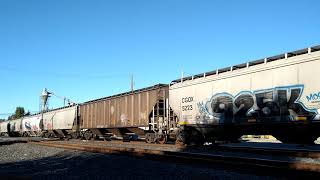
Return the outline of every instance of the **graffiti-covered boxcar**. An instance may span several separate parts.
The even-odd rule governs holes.
[[[170,90],[170,105],[179,117],[179,123],[184,131],[198,133],[200,138],[228,139],[232,141],[237,139],[243,134],[272,134],[280,140],[284,142],[300,142],[313,141],[320,135],[318,130],[320,117],[320,82],[317,75],[320,64],[320,46],[301,50],[234,66],[173,81]],[[183,141],[188,141],[186,137],[182,137]]]
[[[27,116],[22,119],[22,129],[23,133],[22,136],[37,136],[41,134],[41,115],[39,114],[35,114],[37,115]]]

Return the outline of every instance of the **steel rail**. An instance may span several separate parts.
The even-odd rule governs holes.
[[[244,157],[227,155],[221,155],[201,153],[188,152],[176,151],[171,151],[155,150],[143,148],[117,147],[96,146],[91,144],[86,145],[82,144],[76,144],[66,143],[62,144],[56,143],[53,141],[49,143],[45,142],[30,142],[28,143],[39,145],[75,150],[97,153],[116,154],[125,154],[146,157],[158,158],[173,159],[187,161],[193,161],[209,163],[222,164],[249,166],[260,167],[265,168],[280,169],[295,170],[300,171],[315,172],[320,173],[320,164],[309,163],[296,161],[288,161],[278,160],[263,158]]]
[[[283,156],[303,157],[308,158],[320,158],[320,152],[319,150],[305,149],[293,149],[273,147],[259,147],[241,146],[215,146],[211,147],[206,147],[207,150],[211,150],[228,151],[233,151],[249,153],[266,154],[278,155]]]
[[[277,147],[270,147],[236,146],[226,146],[222,145],[206,146],[179,146],[172,144],[146,144],[145,142],[135,141],[130,142],[114,141],[109,141],[105,144],[104,141],[88,141],[97,143],[96,145],[100,144],[103,145],[110,146],[114,146],[123,145],[135,148],[138,146],[159,147],[165,148],[180,149],[186,149],[197,150],[204,151],[202,150],[208,151],[231,152],[235,152],[251,153],[268,155],[273,154],[271,155],[288,156],[296,157],[311,158],[320,158],[320,150],[308,149],[304,149],[300,148],[298,149],[288,149]],[[64,142],[68,143],[68,140]]]

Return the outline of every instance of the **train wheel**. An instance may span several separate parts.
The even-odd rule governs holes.
[[[89,132],[85,132],[84,136],[85,140],[91,140],[93,136],[93,134]]]
[[[69,135],[66,135],[66,140],[68,140],[72,139],[72,135],[71,134],[67,134]]]
[[[179,130],[178,134],[177,135],[176,142],[175,144],[179,146],[184,146],[188,145],[189,142],[187,140],[187,135],[188,133],[184,130]]]
[[[85,140],[85,132],[80,132],[80,138],[81,140]]]
[[[71,134],[71,138],[74,139],[78,139],[79,138],[79,134],[76,132],[72,133]]]
[[[151,138],[150,135],[151,137],[150,133],[146,133],[145,138],[146,143],[151,143]]]
[[[155,134],[153,133],[146,133],[145,137],[146,135],[145,139],[146,137],[146,142],[149,143],[154,143],[155,141]]]
[[[49,133],[44,133],[43,136],[45,138],[49,138]]]
[[[178,139],[176,139],[175,144],[175,145],[179,147],[180,146],[186,146],[186,144]]]
[[[167,142],[167,136],[165,135],[159,135],[159,137],[157,139],[157,143],[162,144],[166,144]]]
[[[48,138],[54,138],[56,136],[52,133],[49,133]]]
[[[201,132],[200,132],[194,128],[188,128],[190,129],[179,130],[178,134],[177,135],[176,144],[178,145],[182,145],[186,146],[187,145],[191,145],[200,146],[204,144],[205,140],[205,139]]]

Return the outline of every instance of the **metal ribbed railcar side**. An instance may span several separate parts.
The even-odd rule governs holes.
[[[159,84],[155,86],[113,96],[107,97],[100,99],[87,102],[80,105],[80,129],[105,128],[119,128],[142,127],[148,127],[150,114],[152,114],[153,108],[160,99],[164,100],[168,98],[168,85]]]
[[[73,107],[68,107],[46,112],[43,115],[43,128],[44,130],[63,129],[72,129],[76,118],[76,114],[77,106],[71,106]]]
[[[78,129],[76,126],[77,126],[77,107],[79,107],[75,105],[75,106],[66,107],[53,110],[43,113],[43,125],[44,135],[46,136],[50,136],[50,134],[56,136],[64,137],[68,135],[71,135],[74,131]]]

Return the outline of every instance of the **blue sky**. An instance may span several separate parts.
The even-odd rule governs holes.
[[[320,1],[310,1],[306,0],[296,1],[283,1],[273,0],[263,1],[245,0],[241,1],[233,0],[196,0],[192,1],[184,0],[100,0],[67,0],[0,0],[0,78],[1,82],[0,97],[0,114],[13,112],[16,106],[22,106],[31,111],[39,111],[39,95],[44,87],[62,96],[66,96],[77,102],[81,102],[130,90],[130,74],[134,75],[136,89],[159,83],[167,83],[179,77],[183,70],[187,76],[285,52],[320,44]],[[53,97],[50,102],[50,107],[57,107],[63,105],[62,101]]]

